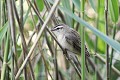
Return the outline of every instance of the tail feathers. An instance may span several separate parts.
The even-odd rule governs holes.
[[[90,55],[87,49],[87,46],[85,49],[85,55],[88,57],[90,57]]]
[[[87,71],[89,72],[89,70],[86,57],[85,58],[85,63]]]
[[[88,51],[86,46],[85,46],[85,63],[88,73],[89,71],[88,64],[87,63],[87,59],[86,58],[89,58],[90,56],[89,52]]]

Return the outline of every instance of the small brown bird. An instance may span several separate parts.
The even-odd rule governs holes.
[[[58,41],[64,49],[66,49],[68,54],[73,56],[71,56],[74,60],[76,64],[77,62],[77,66],[79,63],[76,58],[74,54],[74,53],[80,55],[81,51],[81,39],[78,33],[78,32],[71,28],[67,25],[63,24],[60,24],[58,25],[51,29],[51,30],[56,36]],[[90,55],[88,51],[86,45],[85,48],[85,62],[88,73],[89,71],[87,64],[86,59],[86,58],[90,57]]]
[[[71,28],[67,25],[63,24],[60,24],[58,25],[51,29],[51,30],[56,36],[58,40],[58,41],[64,49],[68,50],[76,54],[80,55],[81,47],[81,40],[79,35],[78,32]],[[90,55],[88,51],[86,45],[85,48],[85,53],[86,57],[89,57]]]

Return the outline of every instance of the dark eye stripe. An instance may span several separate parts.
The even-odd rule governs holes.
[[[54,29],[58,30],[64,28],[62,27],[56,26],[58,27],[54,27]]]
[[[55,29],[62,29],[64,27],[58,27]]]

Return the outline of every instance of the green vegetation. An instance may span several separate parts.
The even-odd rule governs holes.
[[[119,0],[0,0],[0,80],[38,80],[95,80],[115,80],[120,79],[120,58],[119,60],[120,54],[120,18],[119,20],[120,13],[120,9]],[[70,57],[67,53],[56,40],[56,37],[51,33],[50,29],[56,25],[62,23],[66,24],[75,29],[80,34],[81,38],[81,56],[76,55],[76,59]],[[86,44],[90,54],[90,58],[85,59],[84,50],[85,44]],[[85,64],[85,60],[87,60],[88,67],[90,71],[88,72]],[[80,64],[76,63],[79,62]]]

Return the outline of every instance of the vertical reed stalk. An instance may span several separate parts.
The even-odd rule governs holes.
[[[85,43],[84,45],[85,41],[85,37],[84,39],[85,34],[84,27],[85,26],[81,25],[81,50],[82,60],[81,69],[82,67],[81,73],[82,71],[82,80],[85,80]],[[81,0],[82,5],[81,3],[81,9],[82,13],[81,14],[81,18],[84,19],[84,10],[85,0]]]
[[[110,78],[110,72],[109,59],[109,47],[107,43],[106,48],[106,64],[107,76],[107,80],[111,79]],[[107,37],[108,35],[108,0],[105,0],[105,20],[106,32]]]
[[[9,31],[8,29],[6,42],[5,46],[5,50],[3,63],[1,75],[1,80],[5,80],[6,73],[7,65],[8,58],[9,50],[9,40],[10,42],[9,37]]]
[[[110,60],[110,78],[112,76],[111,73],[112,69],[112,65],[113,55],[114,49],[112,48]],[[115,39],[116,29],[116,24],[115,22],[113,29],[113,37],[111,38]]]
[[[97,5],[97,12],[96,23],[96,27],[98,30],[99,25],[99,21],[100,9],[100,0],[98,0]],[[95,55],[95,65],[96,63],[95,72],[95,80],[97,80],[97,70],[98,72],[97,64],[97,60]],[[98,37],[96,35],[95,48],[95,54],[97,54],[97,50],[98,46],[97,48],[98,44]]]
[[[2,8],[3,0],[0,0],[0,26],[2,26]]]

